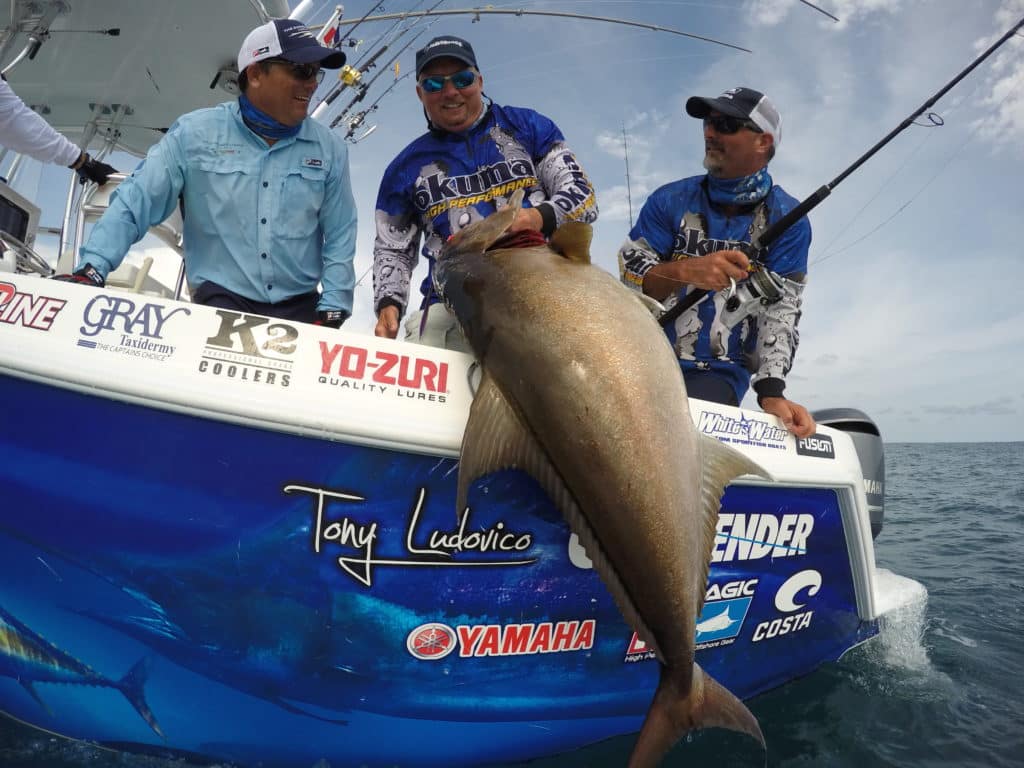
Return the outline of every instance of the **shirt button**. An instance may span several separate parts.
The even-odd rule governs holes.
[[[261,256],[262,259],[267,259],[268,257],[269,256],[265,253],[262,253]]]
[[[266,224],[267,221],[266,218],[261,218],[261,224]]]
[[[265,180],[262,184],[263,187],[265,188],[269,186],[269,183],[266,181]]]
[[[267,290],[272,290],[272,285],[268,284],[267,286]]]

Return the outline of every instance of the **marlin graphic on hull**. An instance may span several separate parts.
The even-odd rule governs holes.
[[[120,692],[149,726],[161,739],[166,738],[144,698],[144,687],[150,664],[149,658],[140,659],[120,681],[102,675],[45,639],[0,606],[0,675],[16,679],[43,709],[50,710],[34,687],[35,683],[53,683],[112,688]]]

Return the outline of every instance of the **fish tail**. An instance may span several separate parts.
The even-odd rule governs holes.
[[[145,699],[144,692],[144,687],[152,665],[151,657],[144,657],[138,661],[120,681],[115,686],[125,697],[142,718],[161,739],[167,740]]]
[[[659,684],[628,764],[629,768],[654,768],[667,751],[686,733],[692,730],[711,727],[725,728],[747,734],[758,741],[765,749],[765,741],[757,720],[742,701],[707,674],[695,662],[689,691],[682,690],[678,676],[671,674],[667,667],[662,666]]]

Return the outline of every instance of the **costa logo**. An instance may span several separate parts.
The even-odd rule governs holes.
[[[419,660],[436,660],[446,657],[456,648],[457,642],[456,634],[452,628],[444,624],[438,623],[428,623],[418,627],[411,632],[407,639],[407,648],[410,654]]]
[[[813,610],[804,611],[808,599],[819,594],[823,581],[820,572],[809,569],[793,574],[779,587],[774,600],[776,609],[789,615],[758,624],[751,638],[751,642],[759,642],[806,629],[810,626],[813,616]]]
[[[334,344],[330,345],[321,340],[320,347],[322,358],[322,374],[358,380],[368,379],[374,383],[438,393],[447,392],[448,364],[412,356],[383,351],[372,351],[359,346]]]

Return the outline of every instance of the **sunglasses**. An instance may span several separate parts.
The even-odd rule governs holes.
[[[717,133],[729,135],[737,133],[741,129],[747,129],[757,133],[761,133],[762,129],[748,119],[735,117],[727,115],[710,115],[703,118],[703,122],[704,126],[713,128]]]
[[[318,63],[312,63],[300,64],[281,59],[273,58],[267,60],[268,63],[281,65],[290,69],[290,73],[293,78],[300,81],[307,81],[315,78],[318,84],[323,81],[324,72],[320,67]]]
[[[435,93],[440,92],[448,81],[451,81],[454,87],[459,90],[464,89],[472,85],[475,81],[477,76],[473,70],[467,69],[450,75],[444,76],[437,75],[424,78],[419,83],[426,93]]]

